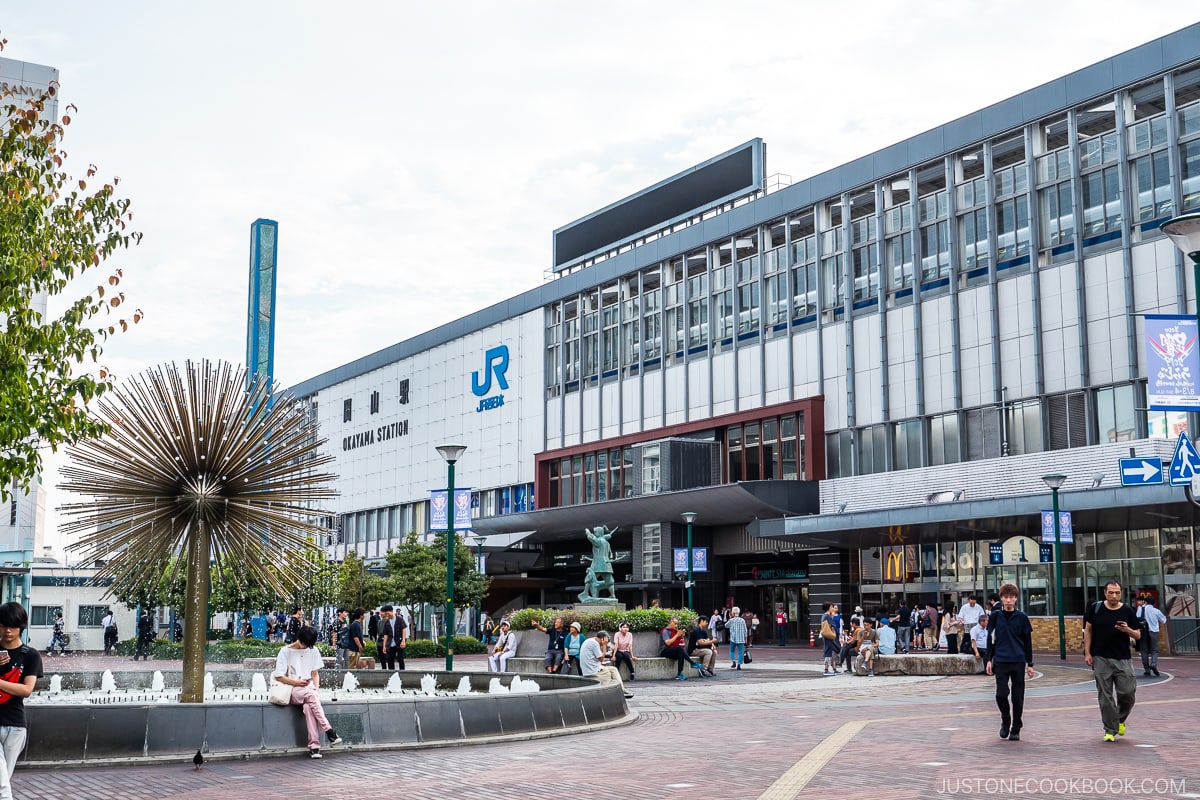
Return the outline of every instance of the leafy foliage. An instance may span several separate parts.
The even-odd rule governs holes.
[[[356,607],[373,608],[383,602],[390,588],[384,579],[370,572],[364,559],[355,550],[349,550],[336,571],[335,578],[334,602],[341,607],[352,609]]]
[[[556,617],[563,617],[565,629],[573,621],[579,621],[586,633],[600,630],[615,631],[622,622],[628,623],[631,632],[651,631],[656,632],[667,626],[671,617],[679,617],[681,629],[689,631],[696,626],[697,613],[688,609],[666,609],[656,608],[627,611],[577,612],[570,610],[526,608],[516,611],[507,617],[513,630],[531,630],[535,620],[545,627],[551,626]]]
[[[410,611],[410,619],[420,619],[417,610],[422,603],[437,606],[445,604],[447,532],[437,532],[431,544],[423,544],[415,532],[410,532],[399,546],[388,551],[386,558],[390,588],[389,596],[399,600]],[[457,607],[478,606],[487,590],[488,578],[477,570],[471,547],[460,540],[454,550],[454,589],[455,599]]]
[[[142,234],[130,230],[130,200],[116,197],[117,178],[105,183],[96,178],[98,168],[89,164],[83,177],[76,178],[62,171],[68,154],[61,146],[73,106],[58,121],[46,116],[57,89],[57,84],[19,104],[12,88],[0,93],[0,119],[8,120],[0,130],[0,320],[4,320],[0,335],[0,498],[8,499],[11,486],[25,486],[41,471],[41,447],[56,448],[100,435],[108,427],[89,413],[88,404],[113,386],[111,373],[98,362],[107,338],[139,322],[144,313],[138,308],[127,316],[98,322],[97,318],[122,312],[126,297],[118,288],[123,274],[119,268],[100,278],[95,290],[75,300],[55,319],[41,310],[45,295],[57,295],[119,251],[139,243]],[[84,367],[95,363],[95,375]]]

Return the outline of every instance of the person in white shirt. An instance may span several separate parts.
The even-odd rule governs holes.
[[[606,631],[600,630],[592,637],[585,640],[580,647],[579,662],[582,675],[586,677],[596,677],[602,686],[615,683],[622,688],[625,698],[632,698],[632,694],[624,690],[623,683],[618,670],[614,667],[606,663],[608,661],[607,650],[609,636]]]
[[[314,646],[317,639],[316,629],[303,625],[297,633],[297,640],[284,646],[278,654],[276,667],[271,677],[274,681],[291,686],[291,704],[302,705],[307,729],[310,758],[321,759],[320,744],[320,733],[324,731],[330,744],[337,745],[342,741],[326,718],[319,697],[319,670],[324,666],[320,652]]]
[[[958,615],[964,624],[964,631],[969,635],[981,617],[987,613],[983,606],[978,603],[976,597],[972,596],[968,596],[966,604],[959,610]]]
[[[515,653],[516,643],[516,635],[511,632],[508,620],[502,620],[499,627],[500,632],[495,645],[488,658],[489,672],[505,673],[507,661]]]
[[[1138,648],[1140,652],[1145,676],[1159,676],[1158,666],[1158,643],[1161,627],[1167,620],[1166,616],[1155,606],[1152,599],[1140,596],[1137,601],[1137,615],[1144,634],[1138,641]]]
[[[973,654],[976,658],[980,658],[986,663],[988,659],[989,633],[988,627],[989,615],[985,614],[979,618],[979,622],[970,630],[969,636]]]
[[[102,620],[104,651],[104,655],[110,655],[115,651],[118,635],[118,629],[115,620],[115,616],[111,608],[108,608],[106,614]]]

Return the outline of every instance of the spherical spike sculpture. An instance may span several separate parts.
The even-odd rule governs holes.
[[[273,396],[265,380],[248,381],[243,368],[205,360],[157,366],[129,380],[97,404],[98,413],[109,429],[107,434],[67,449],[72,463],[63,469],[62,489],[94,499],[65,505],[64,533],[85,535],[71,547],[82,551],[85,560],[107,560],[94,576],[124,588],[154,585],[171,555],[184,555],[186,566],[184,661],[181,703],[203,702],[203,679],[211,564],[236,570],[284,596],[307,581],[301,565],[325,532],[319,502],[337,495],[330,485],[335,475],[318,471],[334,459],[323,453],[315,425],[291,400]]]

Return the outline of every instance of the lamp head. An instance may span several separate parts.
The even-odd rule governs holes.
[[[449,464],[454,464],[460,457],[463,452],[467,449],[467,445],[457,444],[447,444],[441,445],[436,448],[443,459]]]
[[[1052,474],[1043,476],[1042,480],[1050,489],[1055,490],[1060,489],[1066,481],[1067,476],[1062,474]]]
[[[698,516],[697,512],[688,511],[686,512],[682,512],[681,516],[686,523],[690,525],[696,520]]]
[[[1182,252],[1195,262],[1200,263],[1200,212],[1175,217],[1163,224],[1160,228]]]

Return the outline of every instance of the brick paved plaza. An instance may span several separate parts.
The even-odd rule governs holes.
[[[1129,733],[1114,744],[1104,744],[1090,673],[1077,656],[1060,665],[1054,654],[1038,654],[1038,676],[1030,683],[1021,742],[1000,741],[991,680],[984,676],[889,678],[821,677],[819,657],[810,649],[755,647],[755,662],[739,673],[720,668],[715,679],[630,684],[637,722],[611,730],[552,738],[436,749],[361,752],[332,747],[321,762],[300,756],[210,763],[197,773],[189,763],[97,768],[17,769],[13,796],[28,799],[251,798],[255,800],[367,797],[494,799],[556,797],[572,800],[640,798],[712,798],[716,800],[857,797],[871,798],[1002,797],[1109,798],[1113,797],[1200,798],[1200,659],[1162,658],[1162,679],[1139,679],[1138,703],[1130,719]],[[131,662],[89,657],[76,666],[120,669]],[[461,669],[482,669],[481,656],[455,659]],[[410,669],[438,669],[441,661],[410,662]],[[59,662],[47,661],[48,675]]]

